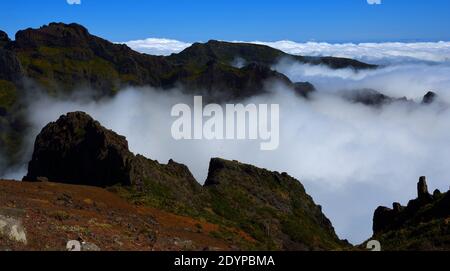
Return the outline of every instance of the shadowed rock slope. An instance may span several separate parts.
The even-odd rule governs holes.
[[[237,162],[218,159],[211,160],[208,178],[202,188],[195,180],[187,167],[171,160],[166,166],[140,156],[136,156],[129,151],[126,139],[103,127],[82,111],[61,116],[56,122],[48,124],[37,137],[33,157],[29,164],[29,171],[24,180],[34,182],[58,182],[106,187],[136,205],[154,207],[175,213],[209,221],[221,226],[221,230],[215,233],[216,237],[233,240],[240,247],[249,249],[288,250],[324,250],[345,248],[346,244],[338,239],[331,224],[298,181],[284,173],[273,172]],[[236,228],[246,233],[254,242],[245,241],[234,232],[230,232],[228,228]]]
[[[383,250],[450,250],[450,192],[442,193],[438,190],[434,190],[433,195],[429,193],[425,177],[421,177],[417,186],[418,197],[408,202],[407,206],[403,206],[399,203],[393,203],[393,208],[379,207],[375,210],[373,221],[373,229],[374,233],[373,238],[381,242]]]
[[[266,246],[274,249],[297,250],[314,250],[337,249],[345,244],[337,238],[330,221],[323,214],[320,206],[316,205],[313,200],[306,192],[301,183],[286,173],[273,172],[250,165],[240,163],[236,161],[231,161],[215,158],[210,163],[208,177],[205,183],[204,187],[209,194],[211,207],[214,212],[238,225],[244,230],[252,233],[257,239],[267,241]]]

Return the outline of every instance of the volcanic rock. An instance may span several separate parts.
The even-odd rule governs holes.
[[[439,96],[435,93],[431,91],[430,91],[425,95],[424,96],[422,102],[422,104],[429,104],[433,103],[437,98]]]
[[[192,203],[193,197],[201,188],[187,167],[171,160],[166,166],[140,155],[135,155],[129,151],[127,139],[102,126],[90,116],[83,112],[74,112],[60,117],[57,121],[47,125],[36,138],[33,155],[28,167],[28,174],[24,177],[24,181],[39,182],[45,181],[94,186],[107,187],[116,185],[129,186],[142,192],[147,191],[146,198],[160,198],[167,206],[169,202],[188,204]]]

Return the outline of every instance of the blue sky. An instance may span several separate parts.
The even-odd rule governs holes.
[[[37,27],[53,21],[82,23],[93,33],[114,41],[125,41],[150,37],[169,38],[185,41],[205,41],[211,39],[234,40],[255,40],[270,41],[286,39],[296,41],[360,42],[367,41],[423,41],[450,40],[450,0],[383,0],[381,5],[369,5],[366,0],[246,0],[135,0],[82,0],[81,5],[69,5],[66,0],[1,0],[0,5],[2,12],[0,19],[0,28],[12,36],[17,30],[29,27]]]

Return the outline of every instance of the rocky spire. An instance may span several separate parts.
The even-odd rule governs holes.
[[[421,199],[425,199],[430,197],[430,194],[429,194],[425,176],[423,176],[419,178],[419,183],[418,181],[417,188],[418,198]]]

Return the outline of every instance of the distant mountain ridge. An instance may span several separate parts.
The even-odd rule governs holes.
[[[237,100],[264,93],[266,82],[280,82],[305,98],[314,90],[314,86],[305,82],[292,83],[285,75],[271,69],[272,65],[282,58],[288,57],[306,63],[328,65],[333,68],[344,68],[365,69],[377,67],[354,60],[328,57],[324,58],[292,56],[267,46],[211,41],[204,44],[197,43],[177,54],[165,57],[139,53],[122,44],[116,44],[91,34],[86,28],[78,24],[51,23],[36,29],[29,28],[17,32],[13,41],[5,32],[0,31],[0,153],[9,158],[8,164],[19,160],[18,155],[22,142],[22,134],[26,132],[27,121],[23,113],[24,109],[23,98],[26,94],[36,92],[38,88],[51,96],[64,96],[80,89],[89,90],[95,98],[99,98],[111,96],[128,86],[145,86],[163,89],[180,88],[190,94],[201,94],[209,101],[224,101]],[[231,62],[240,58],[246,63],[241,67],[237,67]]]

